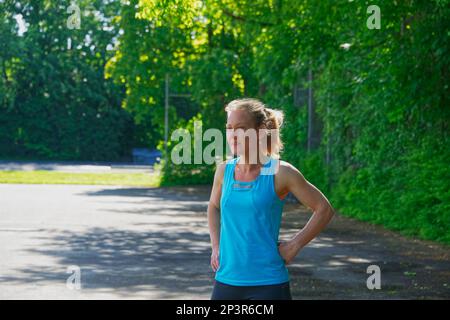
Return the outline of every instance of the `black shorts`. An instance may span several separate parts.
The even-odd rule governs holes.
[[[290,289],[290,285],[289,281],[279,284],[269,285],[247,286],[236,286],[225,284],[216,280],[215,281],[211,298],[211,300],[292,300]]]

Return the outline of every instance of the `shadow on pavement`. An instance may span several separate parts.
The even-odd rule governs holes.
[[[128,223],[124,227],[106,228],[97,225],[78,232],[71,230],[48,230],[44,237],[37,232],[35,240],[43,245],[23,249],[38,257],[43,255],[54,258],[58,267],[36,268],[25,266],[17,271],[17,276],[0,278],[1,283],[55,282],[63,285],[68,277],[65,267],[75,264],[81,268],[83,289],[92,291],[100,289],[113,292],[125,298],[149,294],[149,299],[208,299],[212,289],[214,275],[209,265],[210,253],[209,235],[207,229],[206,210],[210,187],[193,188],[108,188],[78,193],[92,197],[114,196],[108,204],[117,203],[119,197],[132,205],[117,209],[97,208],[120,216]],[[328,228],[304,249],[300,253],[289,267],[293,299],[369,299],[450,298],[449,292],[444,282],[449,280],[449,250],[429,243],[406,239],[384,229],[337,215]],[[288,239],[305,225],[311,215],[307,210],[291,204],[285,208],[281,233],[282,239]],[[367,267],[372,264],[380,265],[382,273],[382,290],[368,290],[366,286]],[[129,219],[126,215],[141,215],[139,219]]]
[[[92,289],[105,288],[113,290],[120,289],[128,294],[138,291],[155,289],[162,292],[159,297],[163,299],[196,294],[209,294],[212,284],[212,273],[209,269],[209,256],[208,235],[189,232],[148,232],[124,230],[112,230],[101,228],[93,228],[81,233],[72,232],[58,233],[44,239],[45,243],[41,248],[27,249],[29,253],[51,256],[57,259],[58,265],[67,266],[75,265],[81,267],[82,289]],[[21,276],[17,278],[2,277],[1,282],[26,282],[55,281],[63,285],[68,277],[65,269],[57,270],[35,270],[31,268],[22,268],[20,272]]]

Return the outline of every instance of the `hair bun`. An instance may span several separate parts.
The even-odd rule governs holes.
[[[269,108],[265,107],[264,111],[267,117],[266,121],[266,125],[268,129],[277,129],[281,127],[283,123],[284,117],[284,115],[282,111]]]

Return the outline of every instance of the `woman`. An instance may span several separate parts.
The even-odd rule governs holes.
[[[278,160],[282,144],[278,131],[283,121],[283,112],[265,107],[263,103],[255,99],[239,99],[231,102],[226,106],[227,118],[227,141],[233,154],[237,157],[220,164],[216,170],[208,208],[208,222],[212,247],[211,266],[216,274],[211,300],[250,299],[282,299],[291,300],[289,277],[286,265],[292,262],[301,249],[319,234],[332,218],[334,211],[326,197],[315,187],[307,181],[296,168],[287,162]],[[290,192],[305,205],[315,212],[304,228],[300,230],[288,241],[278,242],[279,232],[285,197]],[[252,135],[248,132],[256,132],[256,143],[251,143]]]

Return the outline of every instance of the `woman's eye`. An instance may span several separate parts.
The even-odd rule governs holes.
[[[246,131],[247,129],[243,127],[235,127],[237,128],[226,127],[226,130],[230,131],[234,131],[234,132],[238,130]]]

